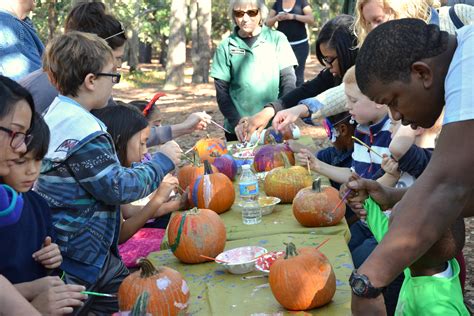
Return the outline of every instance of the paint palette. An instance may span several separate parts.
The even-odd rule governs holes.
[[[258,258],[257,259],[255,263],[255,268],[259,271],[266,273],[269,273],[270,269],[270,266],[279,258],[284,256],[286,252],[282,251],[276,251],[272,252],[269,252],[265,254]]]
[[[223,252],[216,257],[216,262],[224,266],[230,273],[235,274],[243,274],[248,273],[254,270],[255,266],[255,262],[257,258],[268,252],[265,248],[256,246],[246,246],[228,250]]]

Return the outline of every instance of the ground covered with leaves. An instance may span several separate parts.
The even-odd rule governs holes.
[[[213,82],[206,84],[190,84],[191,69],[187,67],[186,78],[187,85],[171,91],[164,91],[167,95],[157,102],[161,112],[163,124],[176,124],[182,122],[189,114],[199,111],[205,111],[214,117],[215,122],[223,123],[223,118],[217,106]],[[155,64],[141,65],[138,73],[130,75],[124,70],[125,80],[115,87],[114,97],[127,102],[133,100],[150,100],[156,92],[163,91],[164,76],[163,69]],[[464,254],[468,271],[467,276],[465,299],[471,309],[474,305],[474,259],[473,255],[474,241],[474,218],[466,219],[466,243],[464,249]],[[194,132],[193,134],[180,137],[176,140],[184,150],[190,148],[201,138],[208,134],[213,137],[224,137],[223,131],[211,125],[206,131]],[[299,126],[303,135],[310,135],[315,139],[315,143],[318,148],[329,146],[325,132],[321,126],[311,127],[299,122]],[[321,69],[314,58],[307,63],[306,80],[313,78]]]

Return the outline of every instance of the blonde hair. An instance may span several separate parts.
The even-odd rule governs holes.
[[[112,50],[105,40],[94,34],[72,31],[65,34],[53,38],[47,46],[43,58],[43,69],[48,75],[61,94],[66,95],[76,96],[80,86],[84,81],[87,75],[101,72],[103,68],[109,62],[114,61]]]
[[[404,18],[416,18],[428,22],[431,16],[430,7],[435,7],[439,6],[439,0],[357,0],[356,4],[355,13],[354,31],[358,40],[357,47],[361,47],[369,32],[369,28],[367,22],[363,16],[362,12],[365,5],[371,2],[377,2],[382,7],[384,12],[390,16],[388,20],[394,20]]]
[[[355,66],[351,66],[346,72],[343,78],[343,83],[347,85],[349,84],[353,84],[357,85],[356,77],[355,72]]]

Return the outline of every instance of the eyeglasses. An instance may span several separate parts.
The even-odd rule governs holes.
[[[17,149],[21,147],[24,143],[27,147],[31,142],[32,138],[33,140],[33,135],[27,134],[20,132],[15,132],[7,128],[0,126],[0,130],[6,132],[11,138],[10,145],[13,149]]]
[[[352,116],[349,114],[340,120],[332,124],[328,118],[327,120],[327,118],[322,121],[324,127],[327,135],[329,139],[332,143],[334,143],[339,135],[339,133],[336,129],[335,127],[340,123],[346,120]]]
[[[252,9],[250,10],[245,11],[239,10],[233,10],[234,16],[238,18],[240,18],[244,16],[246,14],[250,17],[256,17],[259,13],[259,9]]]
[[[323,62],[328,66],[331,66],[331,68],[333,63],[337,58],[337,56],[333,57],[329,57],[325,56],[323,57],[322,58]]]
[[[95,73],[95,76],[108,76],[112,77],[112,81],[114,84],[118,84],[120,82],[121,78],[121,74],[119,73]]]

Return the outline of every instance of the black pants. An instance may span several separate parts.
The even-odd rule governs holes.
[[[296,68],[295,66],[296,83],[296,87],[297,87],[301,86],[304,82],[304,75],[306,59],[307,59],[309,52],[309,44],[307,40],[306,42],[291,46],[296,57],[298,62],[298,66]]]
[[[111,294],[117,294],[120,285],[124,279],[129,275],[129,271],[125,266],[120,258],[113,254],[109,253],[96,283],[90,284],[80,279],[69,274],[66,274],[65,283],[70,284],[75,284],[84,285],[88,291]],[[113,313],[118,311],[118,297],[102,297],[89,295],[83,306],[74,310],[73,315],[110,315]]]
[[[226,132],[224,132],[225,134],[226,141],[238,141],[237,135],[235,134],[230,134]]]

